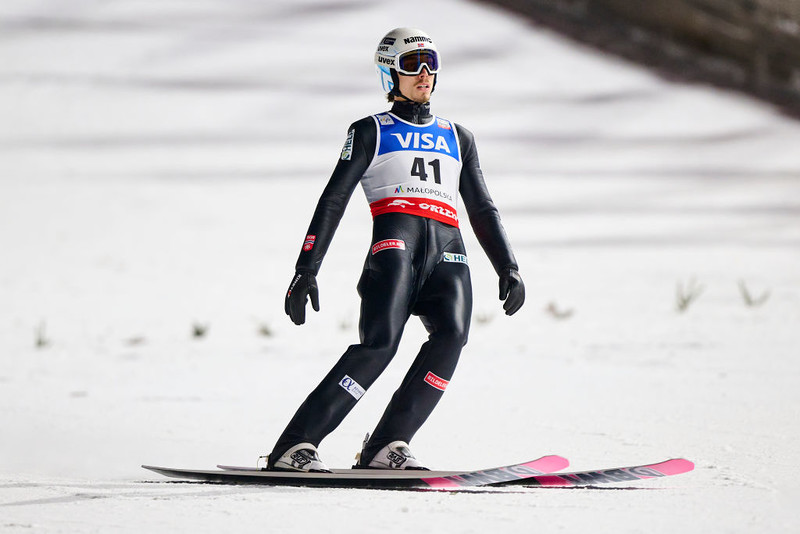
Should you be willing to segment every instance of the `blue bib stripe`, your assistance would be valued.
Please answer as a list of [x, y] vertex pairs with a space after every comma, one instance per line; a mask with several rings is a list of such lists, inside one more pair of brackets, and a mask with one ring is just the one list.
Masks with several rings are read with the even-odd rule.
[[429, 125], [422, 126], [410, 124], [393, 117], [392, 122], [379, 120], [380, 128], [380, 144], [377, 155], [381, 155], [392, 152], [404, 151], [431, 152], [454, 158], [456, 161], [460, 161], [460, 157], [456, 135], [451, 123], [444, 119], [435, 118]]

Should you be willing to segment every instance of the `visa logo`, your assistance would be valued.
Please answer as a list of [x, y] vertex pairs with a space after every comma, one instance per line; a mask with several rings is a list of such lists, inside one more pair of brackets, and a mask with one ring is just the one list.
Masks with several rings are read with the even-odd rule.
[[442, 151], [450, 154], [451, 152], [446, 140], [443, 136], [435, 136], [431, 133], [408, 132], [404, 134], [398, 133], [392, 133], [391, 135], [395, 136], [400, 145], [403, 149], [407, 149], [411, 148], [416, 149]]

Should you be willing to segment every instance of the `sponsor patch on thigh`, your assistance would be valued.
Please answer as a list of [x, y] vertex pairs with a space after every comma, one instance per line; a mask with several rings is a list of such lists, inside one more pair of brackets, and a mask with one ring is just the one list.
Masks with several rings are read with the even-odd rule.
[[346, 374], [338, 384], [344, 389], [357, 400], [358, 400], [364, 395], [365, 391], [356, 381], [347, 375]]
[[406, 248], [405, 242], [403, 240], [395, 239], [387, 239], [375, 243], [372, 247], [372, 255], [387, 249], [398, 249], [405, 250]]
[[433, 387], [442, 391], [445, 391], [450, 381], [443, 379], [432, 372], [428, 372], [424, 380], [427, 383]]
[[462, 263], [468, 265], [467, 255], [462, 254], [458, 253], [444, 252], [443, 255], [443, 261], [451, 263]]

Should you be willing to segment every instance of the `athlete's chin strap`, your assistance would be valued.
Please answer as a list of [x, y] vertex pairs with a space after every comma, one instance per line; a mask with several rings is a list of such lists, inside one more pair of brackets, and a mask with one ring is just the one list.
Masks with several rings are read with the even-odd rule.
[[409, 98], [402, 94], [399, 88], [399, 76], [396, 70], [391, 69], [390, 73], [392, 78], [393, 86], [389, 94], [393, 95], [395, 97], [400, 97], [410, 102], [413, 100]]

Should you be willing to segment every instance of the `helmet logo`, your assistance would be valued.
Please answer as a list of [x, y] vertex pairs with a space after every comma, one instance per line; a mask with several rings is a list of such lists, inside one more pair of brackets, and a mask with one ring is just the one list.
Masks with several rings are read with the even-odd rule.
[[405, 44], [418, 43], [432, 43], [432, 39], [430, 37], [422, 36], [414, 36], [403, 39]]

